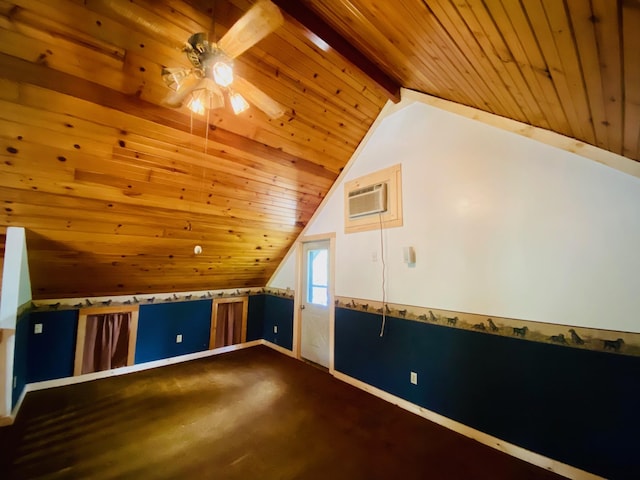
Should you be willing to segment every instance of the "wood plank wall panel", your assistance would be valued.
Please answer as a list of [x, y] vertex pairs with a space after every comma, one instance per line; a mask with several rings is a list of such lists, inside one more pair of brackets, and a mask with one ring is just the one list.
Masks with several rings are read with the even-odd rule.
[[[239, 117], [225, 109], [211, 112], [208, 124], [203, 117], [191, 116], [187, 109], [167, 109], [162, 102], [169, 92], [159, 76], [163, 66], [189, 66], [181, 48], [190, 34], [206, 30], [220, 36], [250, 7], [250, 3], [217, 1], [215, 12], [210, 2], [86, 0], [0, 1], [0, 193], [3, 204], [1, 228], [20, 226], [26, 227], [34, 298], [45, 298], [233, 288], [264, 285], [327, 192], [386, 101], [386, 95], [371, 81], [333, 52], [319, 52], [299, 25], [287, 24], [236, 60], [236, 70], [286, 107], [287, 114], [275, 122], [253, 108]], [[193, 253], [195, 244], [204, 247], [201, 256]]]
[[[640, 62], [637, 57], [640, 50], [640, 1], [626, 1], [623, 6], [622, 27], [623, 45], [624, 85], [640, 85]], [[625, 91], [624, 110], [623, 155], [632, 157], [640, 151], [640, 87], [632, 90]]]
[[639, 1], [632, 0], [402, 0], [395, 2], [379, 2], [371, 0], [302, 0], [406, 87], [540, 127], [549, 129], [636, 160], [640, 159], [638, 140], [638, 99], [640, 95], [638, 44], [640, 38]]
[[[6, 226], [0, 226], [0, 272], [3, 272], [4, 264], [5, 247], [6, 239]], [[0, 292], [2, 288], [3, 276], [4, 275], [0, 274]]]

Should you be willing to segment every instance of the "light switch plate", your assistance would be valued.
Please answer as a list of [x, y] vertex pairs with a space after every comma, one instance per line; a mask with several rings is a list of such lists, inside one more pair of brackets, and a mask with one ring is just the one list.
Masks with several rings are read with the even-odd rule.
[[183, 335], [182, 334], [178, 334], [176, 337], [176, 343], [182, 343], [183, 337]]
[[41, 323], [36, 323], [34, 326], [34, 334], [41, 334], [43, 331], [43, 324]]

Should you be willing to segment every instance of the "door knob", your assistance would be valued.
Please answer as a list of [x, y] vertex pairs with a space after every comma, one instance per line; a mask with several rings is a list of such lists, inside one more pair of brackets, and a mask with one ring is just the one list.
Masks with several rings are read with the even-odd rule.
[[306, 308], [304, 304], [303, 303], [300, 307], [302, 311], [303, 310]]

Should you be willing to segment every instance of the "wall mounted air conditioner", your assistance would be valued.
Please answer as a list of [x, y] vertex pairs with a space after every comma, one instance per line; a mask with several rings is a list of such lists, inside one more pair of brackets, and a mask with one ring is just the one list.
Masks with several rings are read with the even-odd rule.
[[387, 210], [387, 187], [386, 183], [380, 183], [361, 188], [348, 192], [348, 215], [350, 219], [356, 218], [372, 214], [384, 212]]

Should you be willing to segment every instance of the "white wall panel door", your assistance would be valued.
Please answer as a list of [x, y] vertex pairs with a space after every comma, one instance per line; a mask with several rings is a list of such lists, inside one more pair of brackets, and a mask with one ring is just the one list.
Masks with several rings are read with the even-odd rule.
[[328, 368], [330, 356], [330, 313], [329, 309], [330, 295], [330, 275], [329, 266], [330, 244], [329, 240], [318, 241], [303, 243], [301, 278], [302, 296], [300, 305], [301, 311], [301, 348], [300, 353], [303, 358]]

